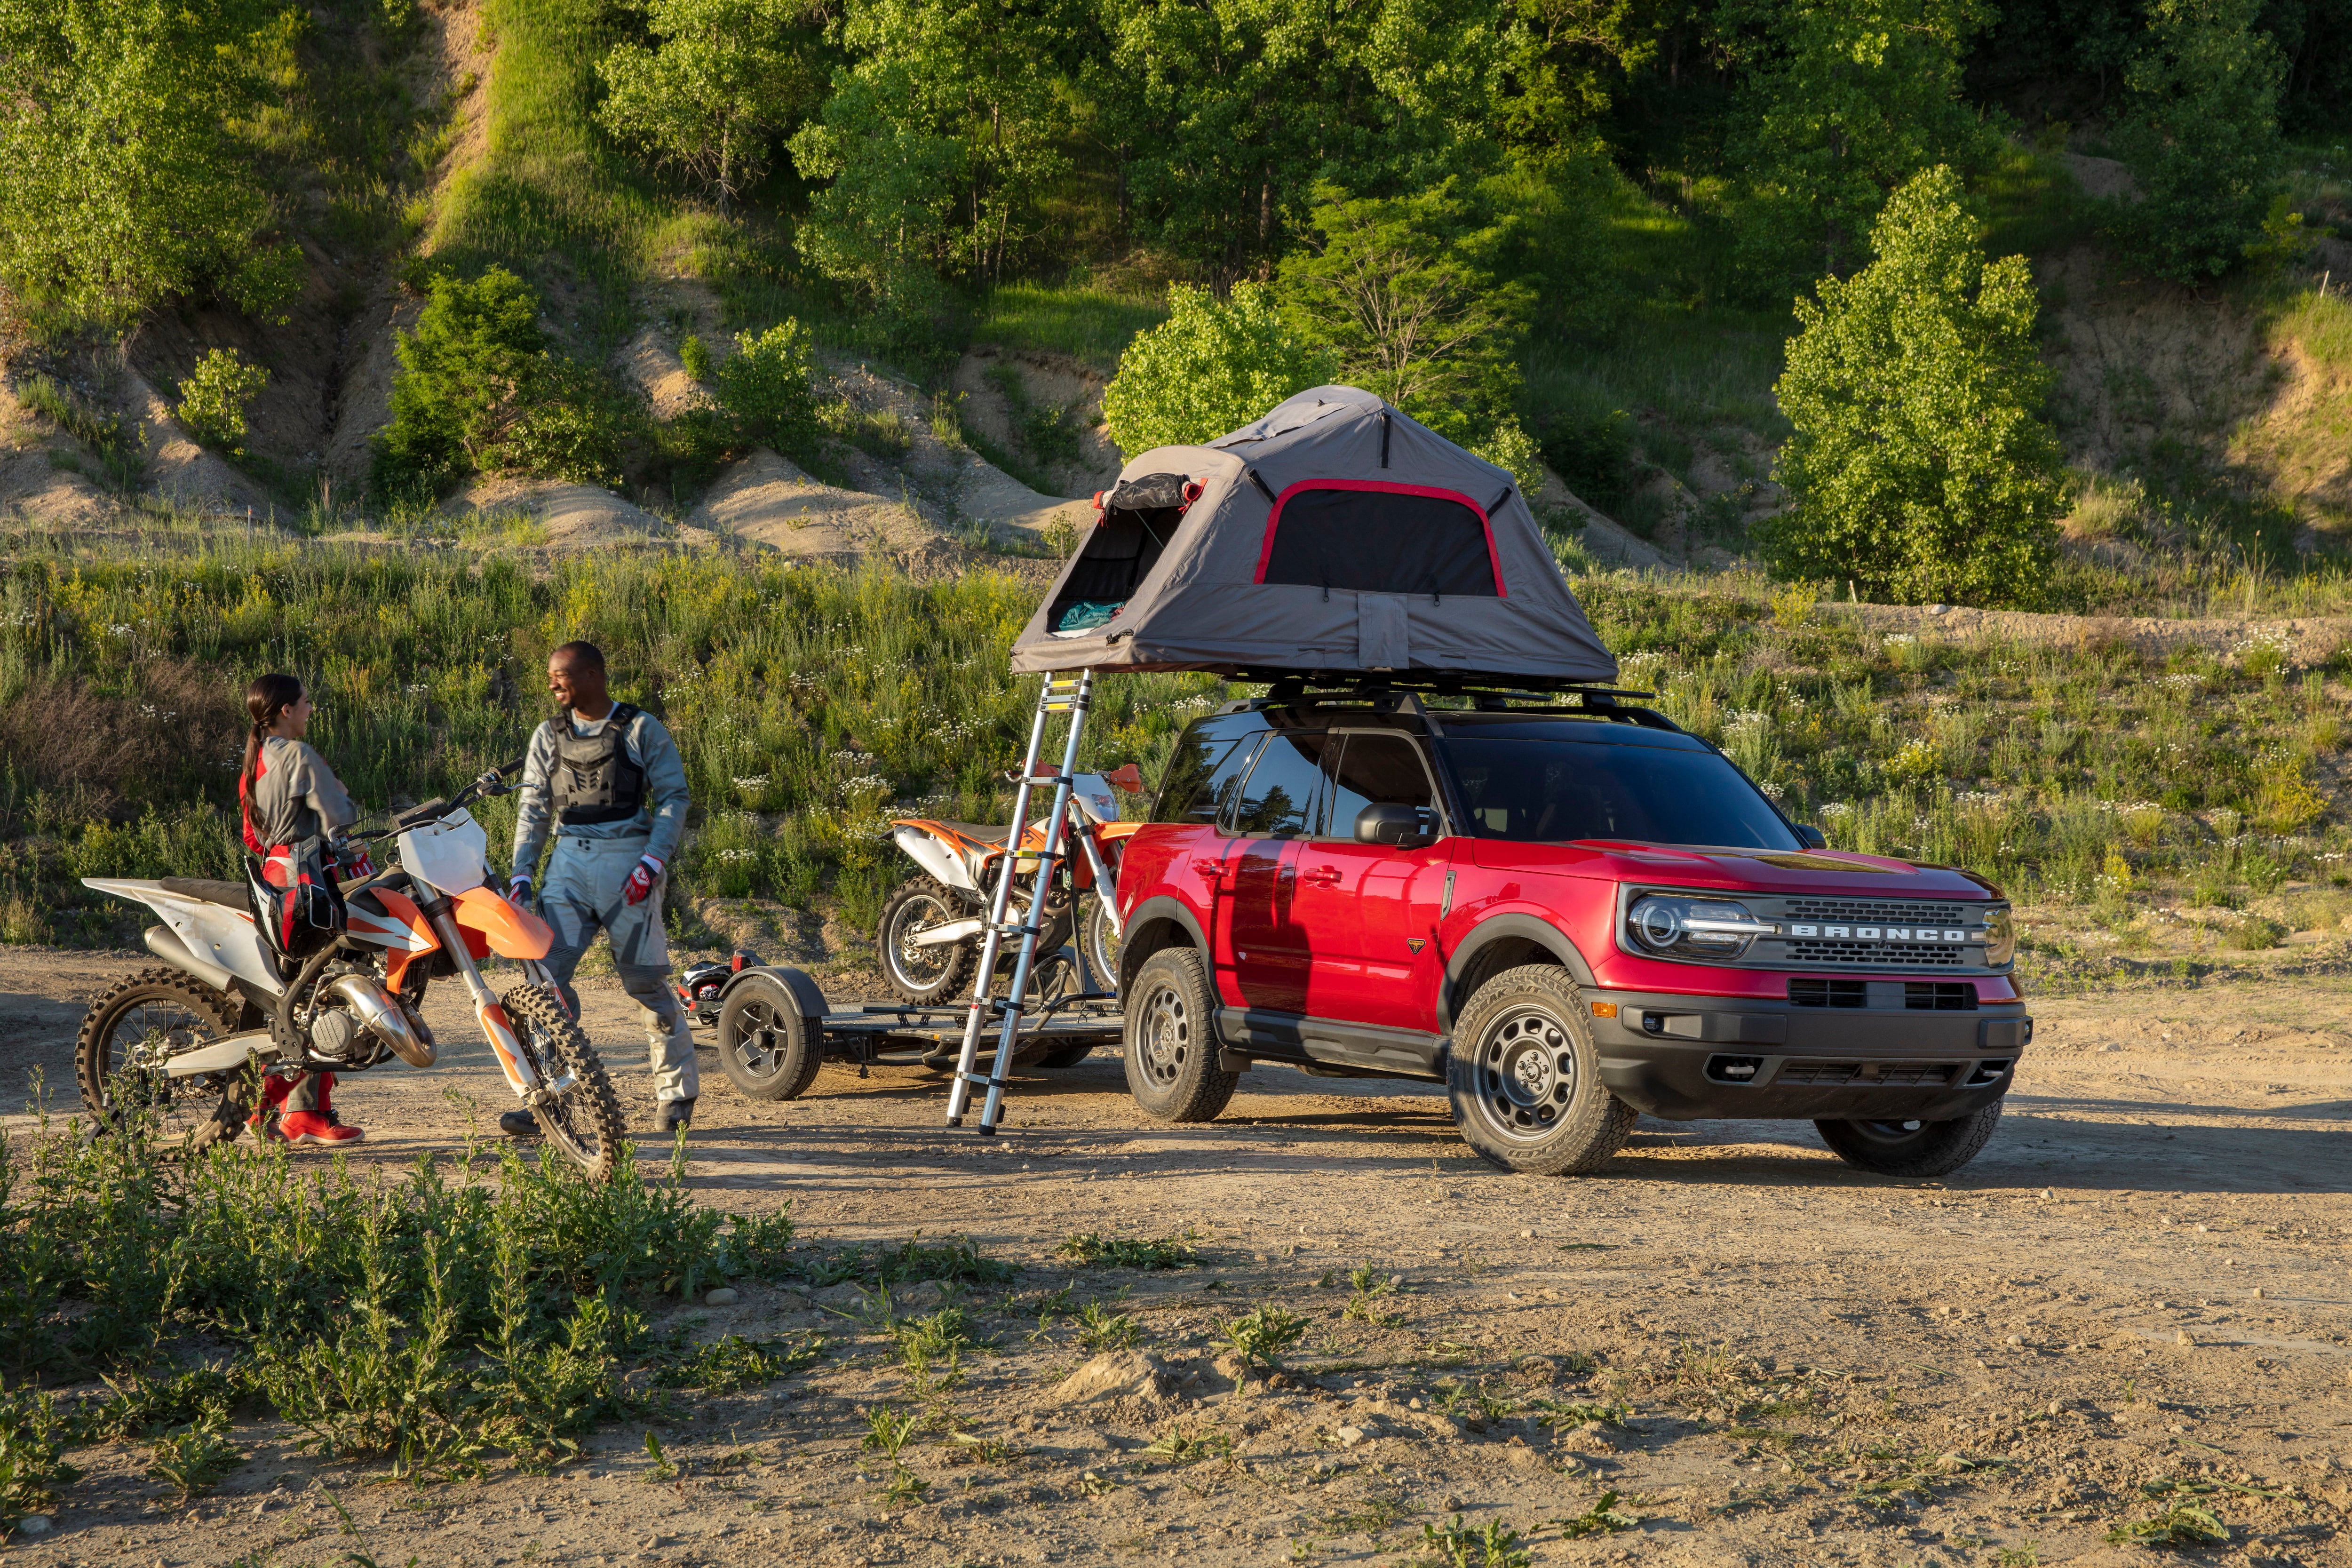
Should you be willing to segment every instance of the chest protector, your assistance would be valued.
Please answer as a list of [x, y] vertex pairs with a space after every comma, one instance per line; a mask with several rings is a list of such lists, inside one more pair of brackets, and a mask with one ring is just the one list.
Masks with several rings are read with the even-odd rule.
[[556, 755], [549, 784], [558, 822], [566, 826], [601, 825], [631, 820], [643, 810], [646, 800], [646, 771], [629, 761], [625, 732], [641, 710], [628, 703], [616, 703], [599, 734], [590, 737], [577, 736], [569, 719], [556, 720]]

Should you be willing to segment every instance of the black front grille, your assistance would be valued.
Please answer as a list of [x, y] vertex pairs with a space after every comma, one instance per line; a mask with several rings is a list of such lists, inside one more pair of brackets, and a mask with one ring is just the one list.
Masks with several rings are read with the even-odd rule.
[[1969, 983], [1906, 982], [1904, 985], [1904, 1006], [1909, 1010], [1947, 1011], [1976, 1011], [1979, 1004], [1976, 986]]
[[1884, 900], [1792, 898], [1781, 901], [1780, 915], [1783, 920], [1913, 924], [1931, 921], [1943, 925], [1964, 924], [1981, 920], [1983, 910], [1958, 904], [1940, 904], [1909, 900]]
[[1878, 968], [1961, 967], [1968, 962], [1968, 949], [1956, 945], [1791, 939], [1784, 943], [1787, 962]]
[[1911, 1087], [1948, 1084], [1958, 1068], [1953, 1064], [1892, 1064], [1859, 1062], [1818, 1061], [1790, 1063], [1783, 1067], [1776, 1079], [1778, 1083], [1823, 1086], [1885, 1087]]
[[1857, 980], [1843, 980], [1792, 978], [1789, 983], [1789, 1000], [1793, 1005], [1813, 1007], [1862, 1008], [1867, 1006], [1867, 982]]

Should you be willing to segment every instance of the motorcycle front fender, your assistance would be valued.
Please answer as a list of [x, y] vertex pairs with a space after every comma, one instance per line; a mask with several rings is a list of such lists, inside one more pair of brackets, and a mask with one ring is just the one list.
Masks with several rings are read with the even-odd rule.
[[552, 929], [539, 917], [514, 905], [485, 885], [454, 894], [455, 920], [461, 930], [480, 935], [491, 953], [522, 962], [544, 959], [552, 947]]

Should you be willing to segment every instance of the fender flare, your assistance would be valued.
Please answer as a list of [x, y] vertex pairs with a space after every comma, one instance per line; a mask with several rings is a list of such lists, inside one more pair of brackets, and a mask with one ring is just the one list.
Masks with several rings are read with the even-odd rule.
[[781, 965], [751, 965], [730, 975], [719, 994], [721, 1003], [738, 986], [751, 976], [763, 976], [782, 984], [793, 996], [802, 1016], [822, 1021], [830, 1011], [826, 998], [812, 977], [797, 968]]
[[[1175, 924], [1185, 931], [1192, 944], [1213, 963], [1213, 955], [1196, 915], [1182, 900], [1171, 894], [1160, 894], [1143, 900], [1124, 918], [1125, 932], [1120, 944], [1120, 986], [1123, 993], [1132, 976], [1132, 956], [1138, 952], [1133, 934], [1159, 921]], [[1161, 943], [1144, 950], [1143, 957], [1157, 950]]]
[[1478, 965], [1479, 957], [1500, 942], [1515, 940], [1528, 942], [1549, 953], [1569, 970], [1580, 987], [1594, 988], [1593, 972], [1574, 942], [1556, 926], [1532, 914], [1501, 913], [1482, 921], [1468, 931], [1448, 958], [1436, 1008], [1440, 1029], [1450, 1033], [1454, 1021], [1469, 999], [1465, 982]]

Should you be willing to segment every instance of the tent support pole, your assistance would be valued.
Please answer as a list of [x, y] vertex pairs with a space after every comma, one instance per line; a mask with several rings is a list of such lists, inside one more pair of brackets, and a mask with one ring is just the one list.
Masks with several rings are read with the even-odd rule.
[[[1094, 675], [1090, 668], [1073, 679], [1045, 678], [1013, 802], [1013, 817], [994, 892], [949, 1105], [947, 1126], [961, 1127], [975, 1082], [986, 1088], [977, 1132], [993, 1136], [1001, 1118], [1004, 1085], [1017, 1047], [1027, 989], [1034, 970], [1045, 910], [1057, 865], [1066, 855], [1064, 835]], [[1034, 785], [1051, 784], [1052, 795], [1042, 846], [1034, 858], [1036, 868], [1027, 910], [1017, 926], [1007, 921]], [[1051, 714], [1065, 711], [1071, 715], [1060, 768], [1045, 774], [1038, 771]], [[976, 1072], [982, 1030], [992, 1007], [1001, 1007], [1003, 1016], [993, 1066], [986, 1076]], [[1019, 939], [1008, 994], [1001, 1005], [992, 999], [993, 974], [1007, 935]]]

